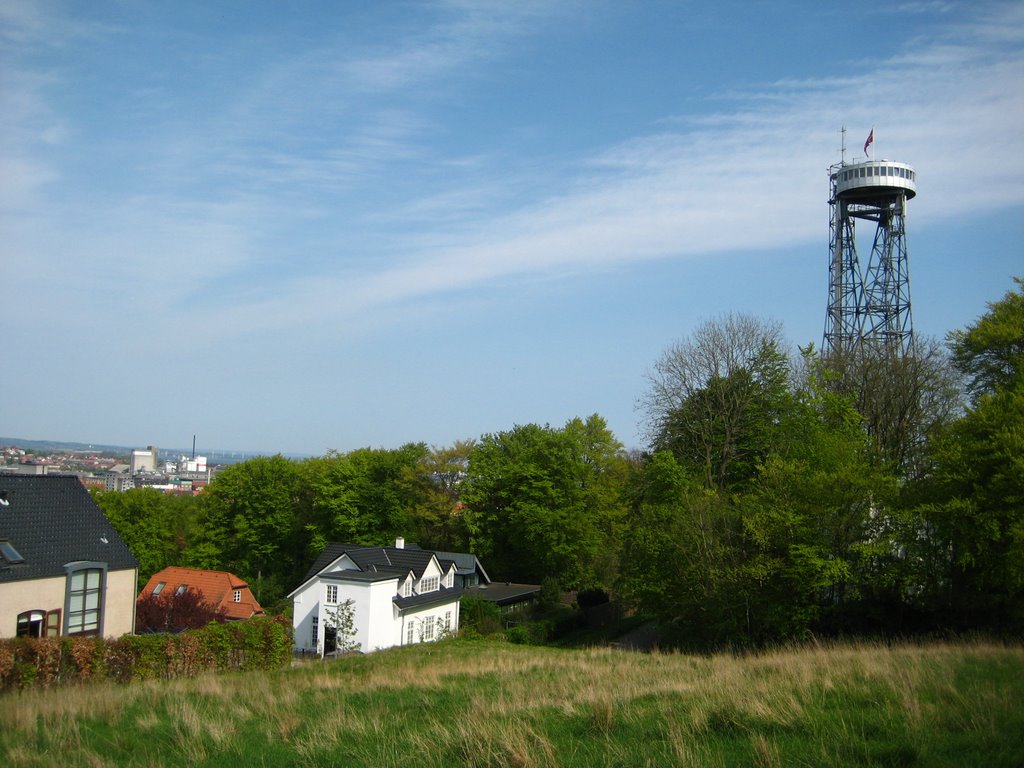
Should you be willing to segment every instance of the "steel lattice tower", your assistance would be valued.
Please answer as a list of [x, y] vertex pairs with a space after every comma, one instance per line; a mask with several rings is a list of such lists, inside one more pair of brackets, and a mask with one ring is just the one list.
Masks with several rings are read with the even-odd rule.
[[[869, 160], [861, 163], [841, 163], [829, 169], [830, 187], [830, 248], [829, 297], [824, 336], [825, 355], [841, 358], [855, 352], [905, 356], [911, 352], [913, 343], [905, 221], [907, 201], [916, 195], [916, 173], [911, 166], [898, 162]], [[869, 261], [861, 268], [856, 248], [855, 223], [858, 219], [876, 224]]]

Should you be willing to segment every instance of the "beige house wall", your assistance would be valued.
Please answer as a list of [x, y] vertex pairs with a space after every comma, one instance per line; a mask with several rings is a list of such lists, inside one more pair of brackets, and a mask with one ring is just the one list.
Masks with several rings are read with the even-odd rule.
[[108, 637], [119, 637], [125, 634], [134, 633], [135, 621], [137, 569], [108, 572], [107, 589], [107, 611], [104, 623], [104, 635]]
[[[36, 610], [48, 611], [61, 609], [62, 633], [64, 620], [66, 576], [0, 583], [0, 638], [16, 637], [17, 616], [25, 611]], [[137, 575], [136, 569], [108, 572], [103, 620], [104, 635], [116, 637], [134, 632], [135, 614], [135, 591]]]
[[49, 578], [0, 583], [0, 638], [16, 637], [17, 615], [30, 610], [41, 610], [45, 611], [62, 610], [62, 622], [65, 601], [66, 577], [61, 576]]

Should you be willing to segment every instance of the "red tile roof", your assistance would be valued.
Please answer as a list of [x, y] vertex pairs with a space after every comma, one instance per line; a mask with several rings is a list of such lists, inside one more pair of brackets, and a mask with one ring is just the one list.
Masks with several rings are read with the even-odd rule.
[[[171, 566], [160, 571], [152, 576], [141, 591], [139, 598], [149, 596], [161, 581], [164, 585], [161, 592], [173, 594], [182, 584], [186, 585], [186, 589], [199, 592], [205, 601], [225, 610], [228, 619], [247, 619], [257, 614], [263, 614], [263, 610], [244, 581], [230, 572], [203, 570]], [[239, 592], [239, 601], [235, 600], [235, 592]]]

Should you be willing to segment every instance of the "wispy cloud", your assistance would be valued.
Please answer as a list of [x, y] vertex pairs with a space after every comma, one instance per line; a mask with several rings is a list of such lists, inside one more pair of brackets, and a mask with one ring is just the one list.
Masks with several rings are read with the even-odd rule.
[[[956, 212], [1024, 204], [1024, 55], [1017, 44], [1024, 32], [1024, 14], [1014, 5], [956, 30], [957, 40], [920, 41], [885, 62], [857, 62], [850, 77], [779, 81], [745, 93], [719, 94], [712, 115], [667, 115], [656, 131], [607, 147], [572, 166], [536, 173], [486, 157], [443, 154], [428, 139], [435, 125], [420, 101], [422, 88], [443, 89], [450, 74], [497, 55], [537, 20], [537, 8], [510, 16], [489, 3], [466, 3], [463, 14], [390, 46], [345, 53], [317, 49], [257, 71], [232, 100], [173, 139], [158, 135], [147, 145], [150, 192], [117, 199], [103, 222], [85, 220], [71, 252], [52, 235], [20, 233], [17, 243], [51, 254], [51, 275], [61, 275], [68, 302], [85, 307], [74, 286], [99, 284], [99, 275], [118, 274], [124, 306], [145, 307], [162, 330], [175, 327], [196, 337], [214, 327], [220, 337], [285, 328], [356, 328], [372, 319], [414, 315], [444, 301], [514, 281], [550, 279], [652, 259], [693, 258], [721, 252], [778, 248], [822, 239], [827, 163], [837, 160], [838, 126], [850, 125], [850, 157], [859, 153], [860, 134], [875, 125], [877, 152], [913, 163], [921, 169], [921, 193], [913, 204], [913, 218], [924, 223]], [[54, 176], [34, 146], [5, 154], [18, 182], [6, 183], [9, 211]], [[60, 122], [38, 98], [40, 87], [27, 81], [15, 90], [24, 101], [6, 125], [41, 135]], [[534, 189], [532, 201], [501, 212], [495, 202], [519, 196]], [[386, 107], [373, 93], [405, 91], [413, 96]], [[426, 191], [413, 195], [404, 188], [410, 174], [421, 175]], [[275, 274], [269, 285], [252, 277]], [[275, 269], [285, 259], [292, 269]]]
[[[639, 138], [607, 149], [564, 181], [564, 187], [511, 214], [482, 221], [473, 231], [460, 233], [444, 248], [418, 253], [412, 244], [401, 265], [357, 276], [333, 277], [330, 272], [288, 284], [281, 298], [234, 309], [231, 325], [304, 323], [362, 315], [383, 307], [418, 302], [503, 280], [550, 274], [561, 275], [639, 260], [696, 256], [722, 251], [772, 248], [820, 239], [823, 204], [827, 193], [825, 160], [837, 157], [838, 126], [846, 122], [864, 132], [875, 124], [878, 150], [921, 167], [921, 196], [913, 202], [915, 220], [924, 222], [993, 205], [1018, 206], [1024, 203], [1024, 141], [1015, 127], [1024, 116], [1024, 55], [1018, 50], [984, 51], [972, 45], [989, 30], [983, 27], [954, 47], [941, 43], [909, 51], [846, 79], [776, 84], [736, 101], [735, 109], [697, 121], [686, 119], [682, 129]], [[850, 135], [849, 158], [858, 157], [860, 134]]]

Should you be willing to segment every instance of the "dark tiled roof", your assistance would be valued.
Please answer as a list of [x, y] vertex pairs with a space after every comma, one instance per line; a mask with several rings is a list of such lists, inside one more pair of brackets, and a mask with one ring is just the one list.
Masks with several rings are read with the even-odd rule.
[[408, 597], [395, 596], [392, 602], [402, 610], [425, 607], [430, 605], [447, 603], [459, 600], [463, 593], [463, 589], [458, 587], [448, 588], [443, 587], [436, 591]]
[[468, 588], [463, 591], [466, 596], [478, 597], [502, 606], [534, 599], [543, 588], [539, 585], [504, 583], [492, 583], [488, 585]]
[[333, 542], [328, 544], [315, 561], [303, 579], [303, 582], [307, 581], [325, 568], [331, 563], [346, 553], [347, 549], [352, 548], [352, 545], [347, 545]]
[[0, 492], [6, 492], [7, 505], [0, 504], [0, 540], [8, 540], [24, 559], [22, 564], [10, 565], [0, 558], [0, 582], [64, 576], [66, 563], [77, 561], [106, 562], [109, 570], [137, 568], [138, 563], [126, 544], [76, 477], [40, 475], [36, 476], [0, 475]]
[[479, 560], [475, 555], [469, 553], [449, 552], [436, 551], [435, 553], [439, 560], [449, 560], [455, 562], [458, 575], [466, 575], [474, 573], [478, 569], [485, 582], [490, 582], [490, 579]]
[[433, 554], [432, 552], [410, 545], [400, 549], [392, 546], [384, 547], [368, 547], [357, 545], [338, 543], [329, 543], [304, 577], [304, 582], [315, 576], [331, 563], [346, 554], [362, 571], [389, 571], [403, 576], [411, 570], [417, 579], [421, 577]]

